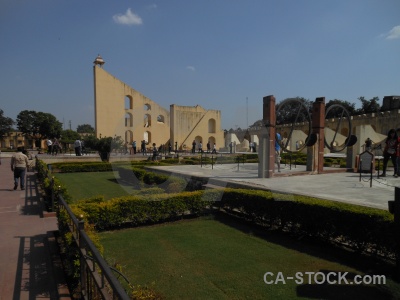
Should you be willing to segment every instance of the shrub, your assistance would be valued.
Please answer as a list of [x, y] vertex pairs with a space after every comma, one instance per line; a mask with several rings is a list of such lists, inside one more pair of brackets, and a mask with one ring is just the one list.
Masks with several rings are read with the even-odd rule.
[[256, 224], [280, 229], [300, 235], [304, 235], [332, 242], [339, 242], [362, 252], [384, 255], [388, 257], [393, 256], [395, 245], [395, 233], [393, 227], [393, 217], [389, 212], [371, 208], [332, 201], [318, 199], [302, 196], [277, 194], [265, 191], [258, 191], [235, 189], [225, 189], [221, 201], [215, 203], [219, 208], [242, 217]]
[[214, 195], [219, 191], [208, 192], [205, 196], [202, 191], [197, 191], [193, 192], [185, 192], [177, 194], [151, 194], [115, 198], [108, 201], [96, 203], [91, 201], [83, 201], [71, 206], [82, 211], [85, 218], [88, 222], [94, 225], [96, 229], [101, 230], [130, 225], [136, 226], [150, 223], [154, 223], [181, 218], [187, 214], [201, 215], [208, 208], [212, 205], [212, 201], [218, 197]]

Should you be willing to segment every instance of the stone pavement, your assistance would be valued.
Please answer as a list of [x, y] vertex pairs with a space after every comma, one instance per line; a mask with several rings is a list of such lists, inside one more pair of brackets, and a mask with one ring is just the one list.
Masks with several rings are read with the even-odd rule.
[[[274, 192], [313, 196], [318, 198], [355, 204], [365, 206], [388, 210], [388, 200], [394, 200], [394, 194], [395, 186], [400, 187], [400, 178], [395, 178], [391, 176], [377, 179], [377, 174], [374, 174], [371, 188], [368, 174], [363, 174], [360, 182], [359, 173], [344, 172], [337, 168], [323, 168], [328, 173], [311, 175], [305, 170], [305, 166], [296, 166], [282, 165], [281, 172], [275, 174], [278, 176], [271, 178], [258, 178], [258, 164], [252, 163], [246, 163], [244, 164], [221, 164], [212, 166], [208, 165], [203, 166], [195, 165], [165, 166], [155, 168], [169, 173], [182, 174], [189, 176], [204, 177], [208, 178], [208, 184], [212, 186], [226, 186], [226, 182], [241, 184], [248, 187], [268, 189]], [[387, 174], [392, 174], [393, 170], [388, 169]]]
[[56, 217], [43, 218], [34, 172], [27, 173], [25, 190], [13, 190], [13, 174], [10, 168], [10, 158], [2, 156], [0, 168], [0, 273], [0, 300], [21, 299], [69, 299], [60, 262], [57, 255], [57, 248], [53, 233], [57, 230], [57, 221]]

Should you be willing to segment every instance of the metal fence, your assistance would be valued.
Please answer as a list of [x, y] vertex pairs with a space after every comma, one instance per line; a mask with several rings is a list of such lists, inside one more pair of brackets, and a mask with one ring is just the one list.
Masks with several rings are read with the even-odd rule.
[[57, 196], [59, 212], [65, 211], [67, 214], [67, 224], [70, 231], [79, 250], [80, 260], [80, 278], [82, 298], [91, 300], [102, 299], [130, 299], [122, 285], [114, 275], [111, 269], [101, 255], [87, 234], [84, 229], [84, 221], [78, 220], [75, 216], [66, 202], [61, 195]]

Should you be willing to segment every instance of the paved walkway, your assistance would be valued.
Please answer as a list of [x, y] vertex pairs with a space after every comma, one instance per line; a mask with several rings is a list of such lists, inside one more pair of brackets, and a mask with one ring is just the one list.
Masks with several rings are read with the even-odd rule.
[[[305, 175], [305, 166], [296, 166], [282, 165], [281, 172], [277, 173], [277, 177], [269, 178], [258, 178], [258, 164], [248, 163], [246, 164], [222, 164], [212, 166], [208, 165], [203, 166], [195, 165], [165, 166], [156, 168], [171, 173], [208, 178], [208, 184], [213, 185], [226, 186], [227, 182], [242, 184], [248, 187], [262, 188], [271, 190], [277, 192], [301, 195], [306, 195], [319, 198], [350, 203], [365, 206], [388, 210], [388, 200], [394, 200], [394, 194], [395, 186], [400, 187], [400, 178], [395, 178], [391, 176], [377, 179], [377, 174], [374, 174], [371, 188], [368, 174], [363, 174], [361, 182], [358, 173], [344, 172], [334, 172], [341, 170], [337, 168], [324, 168], [325, 171], [333, 173], [310, 175]], [[392, 174], [390, 168], [386, 174]]]
[[53, 232], [57, 230], [57, 221], [56, 217], [43, 218], [41, 204], [40, 206], [34, 172], [27, 172], [26, 190], [13, 190], [13, 174], [10, 168], [10, 158], [1, 157], [0, 174], [0, 296], [0, 300], [49, 299], [68, 299], [68, 292], [64, 286], [59, 285], [61, 273], [61, 265], [55, 264], [57, 256], [56, 245]]

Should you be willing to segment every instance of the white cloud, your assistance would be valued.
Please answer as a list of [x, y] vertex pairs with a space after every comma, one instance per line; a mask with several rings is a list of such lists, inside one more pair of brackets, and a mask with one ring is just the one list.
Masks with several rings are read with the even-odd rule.
[[394, 27], [387, 33], [383, 35], [387, 38], [385, 39], [400, 39], [400, 25]]
[[193, 71], [195, 71], [195, 67], [191, 66], [187, 66], [186, 69]]
[[147, 8], [150, 9], [157, 9], [158, 5], [157, 7], [157, 4], [150, 4], [152, 5], [148, 5]]
[[125, 14], [118, 14], [113, 16], [114, 21], [117, 23], [127, 25], [140, 25], [143, 23], [141, 17], [136, 14], [132, 12], [130, 8], [128, 8]]

